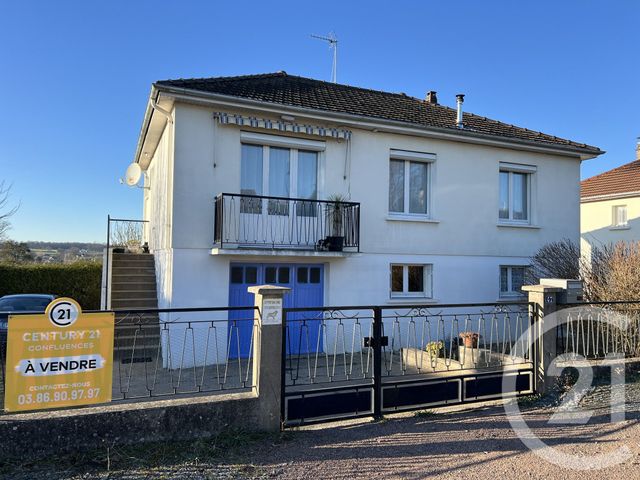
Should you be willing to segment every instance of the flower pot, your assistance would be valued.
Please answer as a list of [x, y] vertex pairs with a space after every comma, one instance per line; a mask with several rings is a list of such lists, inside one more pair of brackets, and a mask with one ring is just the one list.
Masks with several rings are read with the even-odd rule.
[[461, 341], [462, 339], [462, 344], [467, 348], [477, 348], [478, 346], [479, 334], [471, 332], [464, 332], [460, 334]]
[[328, 251], [339, 252], [343, 251], [344, 241], [344, 236], [328, 236], [325, 240], [325, 245]]

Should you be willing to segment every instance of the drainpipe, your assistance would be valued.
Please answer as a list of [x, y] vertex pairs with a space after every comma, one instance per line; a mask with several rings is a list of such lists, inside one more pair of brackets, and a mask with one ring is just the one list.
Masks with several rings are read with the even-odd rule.
[[463, 118], [462, 105], [464, 101], [464, 94], [457, 94], [456, 97], [457, 111], [456, 124], [457, 128], [463, 128]]
[[155, 100], [151, 99], [149, 100], [150, 104], [153, 109], [162, 115], [167, 119], [168, 123], [173, 124], [173, 119], [170, 112], [169, 112], [158, 105]]

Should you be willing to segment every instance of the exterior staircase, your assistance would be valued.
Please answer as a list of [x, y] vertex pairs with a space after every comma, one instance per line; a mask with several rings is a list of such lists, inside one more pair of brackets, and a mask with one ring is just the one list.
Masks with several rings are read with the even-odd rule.
[[160, 339], [160, 329], [158, 313], [146, 313], [118, 312], [124, 310], [147, 309], [157, 309], [158, 305], [156, 285], [155, 266], [153, 254], [113, 253], [111, 265], [110, 308], [115, 311], [115, 318], [116, 326], [114, 348], [114, 359], [123, 363], [134, 363], [155, 361], [157, 357]]

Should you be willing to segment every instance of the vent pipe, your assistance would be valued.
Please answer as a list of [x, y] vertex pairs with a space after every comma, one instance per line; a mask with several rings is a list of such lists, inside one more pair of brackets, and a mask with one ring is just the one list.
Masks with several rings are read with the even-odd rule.
[[457, 128], [463, 128], [463, 118], [462, 105], [464, 101], [464, 94], [457, 94], [456, 97], [457, 111], [456, 124]]
[[640, 160], [640, 137], [637, 137], [636, 150], [636, 160]]

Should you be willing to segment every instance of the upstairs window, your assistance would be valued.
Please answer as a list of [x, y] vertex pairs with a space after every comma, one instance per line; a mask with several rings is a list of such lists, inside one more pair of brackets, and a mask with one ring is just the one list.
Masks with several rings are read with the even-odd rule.
[[415, 152], [391, 150], [389, 177], [389, 214], [429, 216], [430, 211], [430, 188], [431, 164], [435, 159], [435, 155]]
[[507, 223], [511, 222], [516, 223], [530, 223], [531, 217], [531, 191], [532, 177], [536, 168], [523, 165], [507, 164], [500, 164], [499, 181], [499, 221]]
[[612, 226], [615, 227], [628, 227], [627, 214], [627, 205], [618, 205], [613, 207], [613, 211]]
[[528, 267], [524, 266], [500, 266], [500, 297], [519, 297], [525, 295], [521, 289], [521, 288], [525, 283], [526, 272]]

